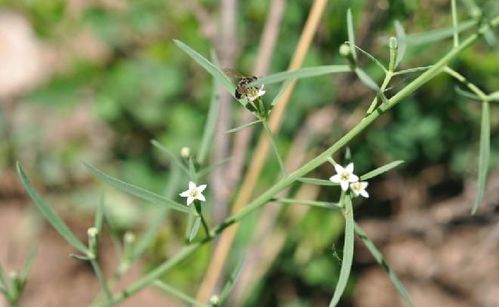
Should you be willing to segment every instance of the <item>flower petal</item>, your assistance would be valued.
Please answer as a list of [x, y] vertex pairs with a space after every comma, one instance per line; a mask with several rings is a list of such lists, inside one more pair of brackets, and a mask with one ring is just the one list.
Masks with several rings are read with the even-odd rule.
[[191, 206], [190, 205], [194, 200], [195, 198], [189, 195], [189, 197], [187, 199], [187, 206]]
[[341, 182], [339, 174], [337, 174], [335, 175], [330, 177], [329, 180], [335, 183], [339, 183]]
[[189, 197], [190, 193], [190, 191], [188, 190], [185, 191], [179, 194], [181, 197]]
[[365, 190], [361, 190], [360, 193], [360, 195], [366, 198], [369, 198], [369, 195], [367, 191]]
[[360, 179], [359, 178], [357, 175], [353, 174], [351, 174], [348, 181], [351, 182], [356, 182]]
[[201, 185], [197, 187], [198, 194], [199, 193], [200, 193], [204, 191], [207, 186], [206, 184], [202, 185]]
[[199, 193], [196, 198], [197, 199], [204, 202], [205, 200], [206, 202], [206, 199], [203, 194]]
[[190, 181], [189, 182], [189, 190], [195, 189], [196, 188], [196, 184], [194, 182]]
[[341, 174], [344, 170], [344, 168], [340, 165], [335, 163], [334, 166], [335, 170], [337, 174]]
[[342, 181], [340, 182], [341, 188], [343, 191], [347, 191], [347, 190], [349, 186], [348, 182], [346, 181]]
[[354, 168], [354, 164], [353, 163], [349, 163], [346, 167], [347, 168], [345, 168], [347, 172], [352, 173], [353, 173]]

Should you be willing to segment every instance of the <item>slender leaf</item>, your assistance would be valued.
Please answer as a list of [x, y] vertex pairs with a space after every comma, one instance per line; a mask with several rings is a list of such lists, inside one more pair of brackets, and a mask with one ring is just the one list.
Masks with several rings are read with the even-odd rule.
[[104, 214], [104, 196], [102, 195], [99, 202], [95, 215], [94, 227], [98, 230], [98, 234], [99, 233], [101, 232]]
[[394, 73], [393, 76], [405, 74], [419, 72], [421, 71], [425, 71], [431, 68], [432, 66], [433, 65], [428, 65], [430, 66], [417, 67], [404, 70], [401, 70]]
[[296, 199], [286, 198], [282, 198], [280, 199], [275, 199], [272, 201], [277, 202], [286, 205], [294, 204], [311, 206], [313, 207], [317, 207], [329, 209], [338, 209], [340, 208], [338, 204], [337, 203], [309, 200]]
[[153, 284], [162, 290], [176, 297], [189, 304], [196, 306], [206, 307], [210, 307], [210, 305], [204, 304], [198, 301], [193, 297], [192, 297], [173, 287], [159, 280], [156, 280]]
[[381, 91], [380, 90], [379, 86], [377, 84], [365, 71], [358, 67], [357, 66], [354, 71], [357, 76], [360, 80], [360, 81], [373, 90], [377, 92]]
[[361, 180], [367, 180], [377, 176], [383, 173], [387, 172], [392, 169], [398, 166], [403, 163], [405, 162], [401, 160], [397, 160], [389, 163], [385, 165], [375, 169], [361, 176], [360, 177]]
[[334, 292], [333, 297], [329, 305], [331, 307], [333, 307], [337, 305], [345, 290], [349, 277], [353, 260], [354, 246], [354, 229], [353, 208], [351, 200], [349, 196], [346, 196], [344, 199], [345, 209], [344, 207], [345, 227], [345, 233], [343, 253], [343, 259], [341, 264], [340, 275]]
[[[168, 207], [163, 207], [154, 215], [154, 219], [148, 224], [148, 226], [144, 232], [138, 239], [133, 247], [133, 254], [132, 261], [138, 260], [157, 235], [158, 230], [163, 224], [168, 215], [169, 211]], [[181, 173], [178, 167], [173, 167], [170, 173], [166, 187], [165, 196], [169, 198], [173, 197], [179, 185], [179, 180], [181, 177]], [[195, 215], [189, 215], [189, 218], [193, 217]]]
[[304, 177], [300, 177], [302, 178], [298, 178], [297, 181], [304, 183], [313, 185], [326, 186], [337, 186], [340, 184], [327, 180], [314, 178]]
[[270, 142], [271, 146], [272, 147], [277, 160], [282, 174], [284, 176], [286, 175], [286, 171], [284, 163], [280, 155], [273, 133], [265, 120], [262, 123]]
[[221, 166], [232, 160], [232, 157], [228, 157], [228, 158], [223, 159], [220, 161], [213, 163], [213, 164], [202, 169], [198, 172], [198, 178], [202, 178], [202, 177], [207, 175], [211, 173], [212, 171]]
[[273, 108], [279, 101], [282, 96], [288, 89], [293, 89], [289, 87], [296, 81], [294, 80], [286, 80], [281, 86], [278, 93], [275, 95], [271, 103], [271, 108]]
[[129, 194], [150, 202], [165, 206], [171, 209], [181, 212], [189, 214], [195, 214], [191, 209], [170, 199], [157, 194], [142, 188], [125, 182], [106, 174], [98, 169], [92, 165], [84, 162], [84, 164], [94, 175], [102, 180], [116, 189]]
[[189, 158], [188, 164], [189, 168], [189, 176], [191, 180], [197, 183], [197, 172], [194, 163], [193, 159], [190, 156]]
[[244, 258], [242, 258], [238, 264], [235, 267], [231, 273], [227, 281], [222, 289], [220, 293], [219, 300], [220, 298], [219, 305], [221, 305], [225, 302], [233, 288], [238, 278], [243, 266], [244, 262]]
[[488, 95], [488, 98], [492, 101], [499, 101], [499, 91], [496, 91]]
[[21, 270], [20, 275], [21, 280], [26, 280], [29, 273], [34, 263], [34, 261], [36, 257], [37, 251], [37, 247], [35, 246], [33, 246], [30, 250]]
[[473, 100], [480, 100], [480, 97], [475, 94], [468, 91], [464, 90], [457, 86], [455, 86], [455, 90], [457, 94], [466, 98]]
[[162, 152], [166, 154], [174, 164], [182, 170], [188, 175], [189, 175], [189, 171], [188, 169], [176, 155], [167, 148], [157, 141], [155, 140], [151, 140], [151, 144]]
[[458, 20], [457, 13], [456, 2], [455, 0], [451, 0], [451, 10], [453, 29], [453, 46], [456, 47], [459, 45], [459, 37]]
[[402, 61], [406, 51], [407, 45], [407, 40], [405, 31], [403, 27], [399, 21], [395, 21], [395, 28], [398, 45], [398, 48], [395, 67], [397, 67]]
[[0, 264], [0, 282], [4, 289], [8, 292], [9, 292], [9, 286], [8, 281], [5, 275], [5, 273], [2, 266]]
[[259, 123], [263, 120], [259, 119], [254, 121], [253, 121], [242, 125], [235, 128], [231, 129], [225, 132], [228, 133], [226, 134], [237, 132], [244, 129]]
[[[426, 32], [420, 33], [410, 34], [406, 36], [406, 41], [408, 45], [418, 45], [432, 43], [447, 39], [454, 35], [454, 27], [447, 27], [445, 28], [437, 29]], [[467, 30], [471, 28], [477, 24], [477, 20], [469, 20], [461, 23], [457, 28], [458, 32], [460, 33]]]
[[482, 116], [481, 123], [480, 144], [479, 155], [478, 178], [478, 190], [476, 199], [472, 210], [472, 214], [475, 214], [479, 208], [483, 199], [487, 175], [488, 168], [490, 157], [490, 117], [489, 102], [482, 102]]
[[59, 234], [71, 245], [75, 248], [86, 254], [90, 251], [88, 249], [67, 226], [62, 220], [48, 205], [35, 190], [32, 185], [25, 173], [21, 163], [17, 162], [17, 172], [22, 184], [27, 192], [30, 196], [33, 201], [42, 214], [50, 223]]
[[[199, 153], [197, 156], [197, 162], [202, 165], [205, 161], [212, 143], [215, 131], [220, 105], [217, 92], [218, 88], [218, 84], [215, 79], [213, 83], [212, 93], [208, 115], [203, 131], [203, 135], [200, 146]], [[215, 63], [217, 63], [216, 56], [214, 52], [212, 52], [212, 57]]]
[[395, 287], [404, 301], [405, 301], [408, 306], [414, 306], [409, 294], [399, 279], [396, 274], [385, 259], [381, 253], [376, 247], [373, 242], [369, 239], [367, 235], [357, 223], [355, 223], [355, 232], [373, 256], [377, 263], [381, 265], [388, 275], [388, 276]]
[[292, 79], [299, 79], [319, 76], [327, 74], [335, 73], [339, 73], [350, 72], [351, 68], [347, 65], [326, 65], [324, 66], [307, 67], [291, 71], [280, 72], [263, 77], [252, 82], [247, 86], [255, 86], [263, 84], [267, 85], [280, 82], [285, 81]]
[[201, 219], [200, 217], [196, 217], [190, 231], [188, 238], [188, 242], [192, 242], [192, 241], [196, 236], [199, 230], [201, 223]]
[[232, 96], [235, 90], [235, 87], [228, 76], [220, 69], [196, 51], [191, 48], [184, 43], [177, 40], [173, 40], [175, 44], [200, 65], [210, 74], [214, 77], [216, 81], [221, 84]]
[[362, 53], [366, 56], [374, 63], [379, 67], [385, 72], [387, 71], [386, 67], [378, 60], [372, 55], [368, 52], [364, 50], [358, 46], [354, 45], [355, 49], [359, 50]]
[[357, 61], [357, 56], [355, 48], [352, 46], [355, 46], [354, 28], [353, 23], [353, 19], [351, 9], [348, 9], [347, 12], [347, 23], [348, 39], [350, 43], [350, 45], [349, 43], [351, 53], [355, 61]]

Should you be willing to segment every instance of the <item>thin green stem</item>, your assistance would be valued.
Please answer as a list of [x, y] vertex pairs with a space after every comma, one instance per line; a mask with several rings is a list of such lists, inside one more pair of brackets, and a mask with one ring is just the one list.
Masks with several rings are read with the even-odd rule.
[[[398, 104], [403, 98], [407, 97], [442, 71], [449, 61], [456, 57], [461, 52], [477, 40], [480, 34], [474, 34], [464, 41], [457, 47], [453, 49], [433, 66], [406, 86], [399, 92], [388, 100], [388, 102], [383, 104], [372, 113], [368, 115], [333, 145], [319, 155], [288, 175], [281, 179], [265, 192], [261, 194], [240, 211], [236, 214], [226, 219], [222, 224], [218, 225], [210, 232], [212, 236], [201, 241], [188, 245], [181, 249], [177, 255], [160, 265], [130, 286], [113, 297], [110, 301], [103, 304], [99, 304], [94, 306], [108, 306], [122, 301], [131, 295], [146, 287], [174, 266], [188, 257], [204, 244], [212, 241], [214, 237], [221, 233], [224, 229], [237, 222], [264, 205], [269, 201], [278, 193], [287, 187], [299, 178], [302, 177], [327, 161], [330, 156], [342, 148], [363, 131], [386, 111]], [[499, 17], [497, 17], [489, 23], [493, 28], [499, 24]]]
[[154, 281], [154, 285], [166, 292], [182, 300], [187, 303], [191, 304], [195, 306], [209, 307], [209, 305], [201, 303], [192, 297], [177, 289], [159, 280]]
[[109, 288], [101, 268], [98, 262], [95, 258], [96, 257], [89, 257], [90, 259], [89, 260], [92, 266], [97, 278], [102, 291], [103, 292], [105, 296], [107, 301], [108, 301], [112, 298], [112, 294]]
[[483, 101], [488, 101], [488, 96], [477, 86], [469, 81], [462, 75], [448, 66], [447, 65], [444, 69], [444, 73], [445, 72], [466, 86]]
[[202, 211], [201, 204], [200, 202], [196, 200], [195, 203], [195, 207], [196, 211], [198, 214], [200, 218], [204, 229], [207, 236], [210, 237], [210, 230], [208, 225], [204, 217]]
[[[383, 93], [386, 89], [393, 75], [393, 72], [391, 71], [387, 71], [383, 82], [380, 88], [380, 92]], [[376, 96], [373, 100], [366, 113], [366, 114], [370, 114], [374, 111], [378, 104], [378, 96]]]
[[458, 22], [457, 13], [456, 2], [455, 0], [451, 0], [451, 4], [452, 20], [454, 33], [453, 34], [453, 46], [456, 47], [459, 45], [459, 35]]
[[318, 201], [299, 199], [284, 198], [280, 198], [278, 199], [274, 199], [273, 201], [284, 205], [299, 204], [310, 206], [323, 208], [330, 209], [340, 209], [339, 205], [337, 203], [329, 202]]
[[267, 120], [262, 120], [262, 124], [267, 135], [269, 139], [274, 152], [280, 167], [283, 176], [286, 176], [286, 170], [282, 159], [279, 153], [275, 140], [274, 136], [271, 130], [268, 125]]

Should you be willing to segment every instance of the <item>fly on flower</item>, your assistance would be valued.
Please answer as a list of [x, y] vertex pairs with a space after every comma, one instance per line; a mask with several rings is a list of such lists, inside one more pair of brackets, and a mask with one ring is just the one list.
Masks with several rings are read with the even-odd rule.
[[259, 86], [261, 87], [247, 86], [252, 82], [256, 81], [258, 78], [255, 76], [248, 77], [232, 69], [224, 69], [224, 72], [230, 77], [237, 80], [237, 82], [234, 94], [235, 98], [239, 100], [243, 100], [243, 103], [245, 103], [245, 107], [252, 112], [261, 116], [266, 116], [268, 112], [266, 111], [263, 103], [260, 98], [262, 96], [267, 92], [264, 89], [264, 85]]
[[251, 102], [252, 102], [256, 99], [265, 94], [264, 88], [263, 84], [260, 88], [254, 87], [249, 87], [248, 84], [259, 79], [255, 76], [248, 77], [232, 69], [224, 69], [224, 72], [230, 77], [238, 80], [235, 91], [234, 96], [238, 99], [246, 99]]

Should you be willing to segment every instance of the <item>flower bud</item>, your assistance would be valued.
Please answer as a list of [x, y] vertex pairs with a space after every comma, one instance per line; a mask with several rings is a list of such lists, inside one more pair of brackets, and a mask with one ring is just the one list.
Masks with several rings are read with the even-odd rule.
[[345, 57], [349, 56], [351, 51], [349, 46], [345, 43], [340, 46], [339, 51], [340, 55], [344, 56]]
[[191, 151], [190, 153], [190, 148], [188, 147], [182, 147], [180, 153], [180, 154], [182, 158], [186, 158], [186, 159], [190, 157]]

